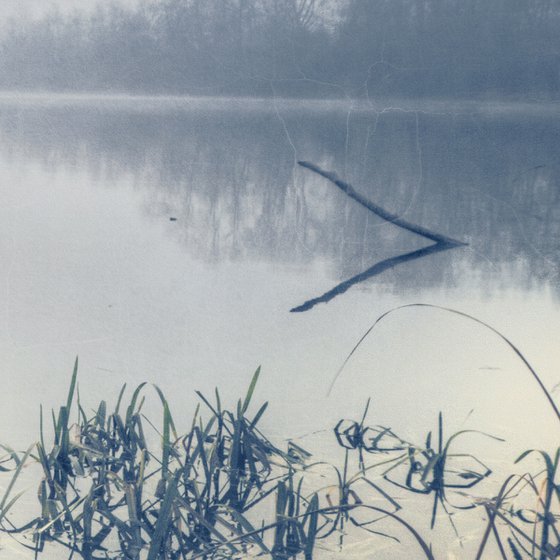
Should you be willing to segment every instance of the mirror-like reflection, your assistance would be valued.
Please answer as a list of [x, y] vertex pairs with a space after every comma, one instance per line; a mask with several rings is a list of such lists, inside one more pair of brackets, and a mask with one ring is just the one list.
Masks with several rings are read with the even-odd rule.
[[270, 106], [232, 112], [197, 107], [193, 110], [112, 110], [105, 105], [78, 107], [4, 104], [1, 114], [2, 155], [7, 161], [19, 158], [40, 162], [48, 174], [60, 169], [85, 168], [94, 181], [106, 187], [127, 176], [141, 192], [146, 212], [156, 219], [176, 220], [173, 234], [191, 256], [208, 262], [250, 260], [301, 265], [317, 259], [328, 263], [334, 284], [363, 271], [379, 260], [418, 249], [426, 243], [371, 214], [324, 181], [296, 168], [295, 158], [305, 159], [337, 172], [365, 196], [406, 219], [469, 243], [465, 250], [435, 256], [391, 270], [374, 280], [398, 294], [436, 285], [451, 287], [465, 281], [465, 274], [489, 294], [504, 282], [528, 289], [535, 285], [556, 285], [560, 255], [557, 240], [560, 233], [559, 170], [557, 160], [558, 121], [549, 116], [469, 113], [462, 114], [392, 109], [382, 111], [333, 109], [329, 111], [307, 112], [275, 108], [271, 100]]

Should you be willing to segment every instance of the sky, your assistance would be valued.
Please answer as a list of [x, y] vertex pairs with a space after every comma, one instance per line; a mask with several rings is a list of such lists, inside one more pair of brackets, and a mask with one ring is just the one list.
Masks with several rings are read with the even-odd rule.
[[[118, 4], [131, 6], [137, 4], [140, 0], [0, 0], [0, 23], [8, 20], [19, 15], [38, 17], [51, 10], [54, 6], [66, 12], [78, 9], [81, 11], [85, 9], [91, 9], [100, 4], [105, 5]], [[327, 22], [332, 20], [335, 16], [336, 11], [345, 3], [345, 0], [326, 0], [323, 4], [323, 13]]]
[[56, 6], [65, 11], [69, 11], [76, 9], [92, 8], [98, 4], [106, 4], [106, 5], [118, 3], [125, 4], [133, 4], [136, 0], [0, 0], [0, 18], [4, 20], [20, 14], [39, 16], [48, 11], [54, 6]]

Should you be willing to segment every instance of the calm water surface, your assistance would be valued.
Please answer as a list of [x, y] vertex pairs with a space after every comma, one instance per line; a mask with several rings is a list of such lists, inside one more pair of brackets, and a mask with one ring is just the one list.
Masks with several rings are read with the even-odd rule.
[[[450, 430], [468, 427], [484, 429], [510, 440], [491, 461], [510, 460], [523, 446], [554, 442], [559, 432], [536, 385], [504, 342], [474, 323], [431, 308], [410, 308], [394, 312], [379, 324], [349, 362], [327, 399], [328, 387], [351, 348], [381, 314], [397, 306], [419, 302], [452, 307], [489, 322], [518, 345], [551, 388], [560, 380], [560, 284], [560, 211], [559, 112], [556, 107], [410, 103], [375, 104], [168, 99], [2, 97], [0, 101], [0, 363], [2, 367], [1, 440], [18, 447], [36, 437], [39, 402], [48, 409], [62, 402], [75, 356], [79, 354], [81, 399], [94, 405], [97, 398], [114, 398], [123, 382], [133, 386], [144, 380], [157, 383], [168, 395], [185, 427], [193, 408], [195, 388], [208, 393], [217, 385], [230, 400], [242, 393], [257, 365], [264, 368], [257, 397], [272, 401], [267, 426], [278, 438], [297, 437], [320, 453], [331, 448], [331, 434], [305, 435], [332, 426], [338, 417], [359, 417], [367, 397], [372, 396], [371, 421], [389, 424], [405, 436], [418, 439], [435, 426], [438, 411], [443, 411]], [[338, 173], [361, 193], [393, 213], [470, 245], [397, 266], [306, 312], [290, 314], [290, 310], [382, 260], [425, 246], [427, 241], [376, 217], [321, 177], [296, 165], [301, 158]]]

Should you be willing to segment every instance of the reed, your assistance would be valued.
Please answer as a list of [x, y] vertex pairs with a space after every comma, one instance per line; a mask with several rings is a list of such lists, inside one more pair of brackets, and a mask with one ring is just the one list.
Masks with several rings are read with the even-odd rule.
[[[495, 550], [501, 559], [537, 558], [541, 560], [557, 558], [560, 553], [560, 533], [556, 525], [560, 515], [560, 452], [527, 450], [517, 460], [517, 468], [531, 457], [539, 458], [544, 468], [507, 477], [496, 495], [481, 498], [471, 491], [482, 481], [494, 475], [481, 458], [460, 450], [462, 437], [473, 430], [448, 433], [440, 412], [435, 430], [429, 430], [421, 443], [408, 441], [386, 426], [369, 423], [370, 401], [358, 419], [341, 419], [333, 428], [333, 440], [338, 443], [341, 461], [315, 462], [311, 453], [291, 442], [279, 447], [259, 429], [269, 403], [254, 406], [253, 399], [261, 368], [254, 372], [245, 395], [229, 407], [224, 405], [217, 389], [211, 398], [197, 391], [199, 402], [187, 430], [179, 433], [166, 396], [157, 386], [142, 383], [130, 393], [124, 385], [112, 409], [104, 399], [87, 413], [78, 389], [78, 363], [76, 359], [67, 392], [58, 410], [51, 412], [50, 429], [42, 414], [38, 441], [23, 452], [2, 445], [0, 473], [8, 482], [0, 498], [0, 529], [39, 557], [52, 542], [70, 558], [89, 560], [125, 559], [129, 560], [214, 559], [260, 557], [275, 560], [320, 560], [323, 549], [343, 550], [347, 539], [363, 533], [398, 543], [404, 532], [416, 542], [415, 549], [403, 548], [402, 557], [436, 559], [430, 541], [431, 531], [443, 517], [457, 530], [452, 516], [460, 509], [483, 512], [474, 560], [485, 558]], [[32, 464], [40, 468], [37, 512], [20, 512], [29, 517], [22, 525], [12, 519], [22, 493], [17, 490], [25, 468]], [[431, 512], [423, 535], [398, 494], [429, 500]], [[552, 398], [522, 353], [502, 335], [484, 323], [516, 352], [553, 405]], [[142, 408], [150, 394], [160, 403], [160, 421], [147, 417]], [[334, 472], [334, 485], [316, 484], [313, 472]], [[502, 441], [488, 433], [474, 432], [481, 437]]]

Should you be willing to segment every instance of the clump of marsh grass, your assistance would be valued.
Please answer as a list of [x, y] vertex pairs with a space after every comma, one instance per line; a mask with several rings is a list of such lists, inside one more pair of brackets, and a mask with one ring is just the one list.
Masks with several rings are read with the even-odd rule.
[[[440, 412], [435, 431], [429, 431], [421, 445], [407, 441], [387, 426], [368, 424], [369, 399], [360, 420], [341, 419], [334, 427], [333, 434], [343, 454], [342, 466], [314, 461], [311, 453], [289, 441], [284, 449], [269, 440], [259, 427], [268, 405], [253, 406], [253, 395], [261, 371], [257, 369], [244, 396], [231, 407], [224, 406], [217, 389], [211, 399], [197, 391], [199, 401], [188, 430], [179, 434], [165, 394], [156, 386], [141, 384], [128, 396], [124, 385], [113, 409], [103, 400], [88, 414], [82, 405], [77, 387], [78, 363], [76, 359], [68, 393], [58, 411], [52, 411], [48, 435], [42, 412], [39, 441], [21, 453], [3, 445], [0, 472], [12, 477], [0, 498], [0, 531], [17, 538], [38, 557], [50, 543], [68, 551], [68, 557], [89, 560], [182, 560], [262, 557], [274, 560], [320, 560], [322, 551], [330, 546], [343, 551], [347, 537], [361, 531], [398, 542], [403, 531], [413, 538], [418, 548], [402, 552], [408, 557], [436, 559], [431, 546], [419, 532], [392, 490], [431, 500], [430, 528], [435, 527], [440, 507], [459, 536], [453, 517], [455, 510], [477, 509], [485, 514], [473, 559], [479, 560], [496, 550], [502, 560], [530, 558], [549, 559], [560, 557], [560, 534], [557, 525], [560, 514], [560, 450], [554, 454], [530, 450], [521, 455], [516, 463], [522, 465], [531, 457], [538, 457], [543, 465], [540, 471], [508, 476], [497, 494], [483, 499], [470, 494], [471, 489], [493, 474], [481, 459], [457, 449], [463, 435], [474, 430], [464, 430], [447, 435]], [[24, 468], [32, 463], [41, 470], [37, 513], [21, 526], [11, 518], [21, 493], [15, 490]], [[162, 407], [159, 422], [147, 417], [142, 408], [151, 390]], [[537, 374], [518, 349], [501, 334], [489, 327], [516, 351], [551, 403], [555, 404]], [[323, 468], [334, 474], [334, 484], [317, 484], [312, 474]], [[389, 534], [388, 523], [398, 530]]]
[[[10, 450], [2, 466], [4, 470], [16, 469], [1, 503], [2, 530], [8, 534], [30, 536], [33, 544], [21, 543], [40, 555], [48, 543], [56, 543], [68, 551], [69, 557], [78, 556], [87, 560], [109, 559], [170, 559], [271, 557], [275, 560], [300, 558], [312, 560], [318, 543], [343, 534], [345, 522], [351, 521], [354, 526], [382, 535], [354, 517], [354, 511], [366, 509], [393, 520], [412, 533], [427, 557], [431, 558], [429, 548], [417, 532], [396, 514], [399, 505], [374, 484], [370, 483], [386, 501], [387, 508], [365, 503], [354, 488], [356, 483], [367, 477], [348, 477], [347, 462], [342, 472], [334, 468], [340, 482], [334, 491], [322, 496], [319, 489], [308, 488], [307, 470], [315, 466], [308, 451], [290, 442], [284, 450], [272, 443], [259, 429], [259, 423], [267, 408], [267, 402], [252, 412], [251, 402], [260, 371], [254, 374], [246, 394], [233, 409], [225, 408], [217, 390], [212, 400], [198, 392], [200, 400], [187, 433], [179, 436], [167, 399], [158, 387], [153, 388], [161, 403], [162, 413], [160, 430], [142, 412], [148, 384], [140, 384], [125, 403], [126, 390], [123, 386], [113, 411], [103, 400], [89, 416], [77, 396], [77, 360], [65, 403], [52, 415], [52, 446], [48, 446], [42, 420], [40, 440], [23, 455]], [[16, 526], [6, 517], [20, 495], [11, 495], [24, 464], [35, 461], [43, 471], [38, 490], [39, 513], [23, 526]], [[160, 444], [153, 447], [147, 429], [154, 431]]]
[[[475, 559], [481, 560], [492, 540], [501, 560], [527, 558], [543, 560], [560, 558], [560, 531], [557, 524], [560, 519], [560, 447], [552, 454], [542, 450], [531, 449], [522, 453], [515, 462], [519, 466], [530, 456], [537, 456], [543, 465], [540, 470], [507, 476], [497, 495], [484, 498], [476, 498], [468, 505], [452, 505], [447, 498], [445, 489], [456, 489], [462, 495], [492, 473], [482, 461], [470, 454], [450, 453], [450, 444], [468, 431], [461, 431], [450, 436], [444, 445], [442, 415], [439, 416], [437, 450], [431, 447], [432, 432], [428, 434], [424, 449], [406, 443], [394, 434], [391, 429], [380, 426], [364, 428], [365, 413], [361, 423], [341, 420], [335, 430], [339, 444], [347, 449], [357, 449], [360, 454], [360, 464], [363, 465], [363, 453], [394, 452], [406, 449], [408, 460], [402, 455], [395, 458], [392, 466], [383, 473], [383, 478], [397, 487], [419, 494], [433, 494], [431, 528], [435, 524], [438, 505], [442, 507], [453, 525], [448, 505], [457, 509], [485, 508], [487, 523], [481, 530], [482, 535]], [[455, 315], [482, 326], [504, 343], [522, 363], [531, 380], [535, 382], [556, 419], [560, 422], [560, 409], [539, 375], [519, 348], [503, 334], [487, 323], [464, 312], [436, 305], [416, 303], [400, 306], [381, 315], [364, 334], [347, 357], [331, 383], [329, 394], [348, 361], [363, 342], [386, 317], [401, 310], [416, 308], [434, 309]], [[404, 464], [408, 466], [404, 481], [393, 480], [391, 472], [400, 468]]]
[[123, 405], [125, 390], [124, 386], [113, 412], [108, 412], [106, 401], [100, 403], [95, 414], [88, 416], [78, 403], [79, 422], [70, 426], [69, 419], [75, 392], [77, 369], [76, 363], [66, 403], [53, 418], [54, 445], [50, 451], [45, 450], [43, 434], [37, 446], [38, 458], [44, 474], [39, 490], [41, 513], [32, 523], [37, 551], [41, 551], [47, 541], [55, 541], [86, 559], [106, 557], [136, 559], [145, 551], [147, 559], [214, 556], [222, 554], [233, 557], [254, 546], [268, 553], [259, 531], [251, 523], [246, 514], [283, 484], [298, 461], [291, 455], [275, 447], [258, 429], [258, 423], [266, 409], [266, 404], [249, 416], [249, 408], [259, 371], [254, 376], [244, 400], [232, 411], [223, 408], [217, 390], [213, 404], [199, 393], [202, 403], [210, 414], [206, 421], [198, 408], [187, 435], [178, 436], [168, 402], [160, 390], [155, 388], [162, 405], [161, 448], [156, 452], [150, 448], [145, 424], [153, 424], [141, 412], [147, 385], [143, 384], [135, 389], [127, 405]]

